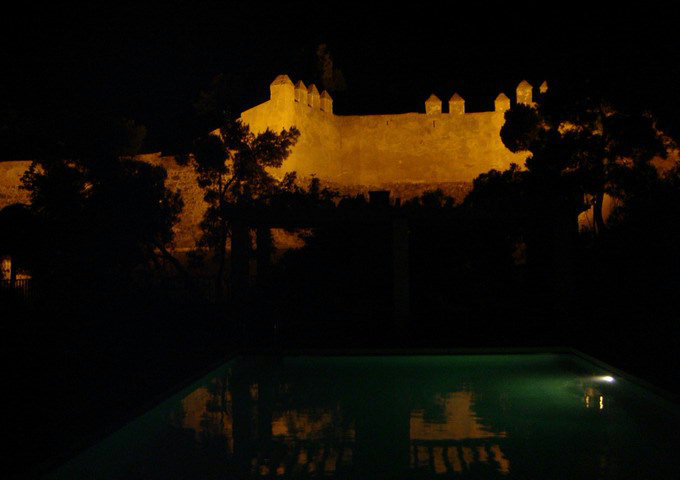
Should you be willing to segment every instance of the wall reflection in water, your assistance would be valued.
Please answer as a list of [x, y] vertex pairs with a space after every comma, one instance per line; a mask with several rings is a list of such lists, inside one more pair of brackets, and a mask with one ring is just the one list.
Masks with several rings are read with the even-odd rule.
[[510, 461], [503, 449], [508, 433], [480, 419], [475, 410], [475, 393], [468, 388], [453, 385], [448, 392], [438, 386], [419, 385], [407, 377], [396, 378], [390, 375], [375, 382], [372, 388], [361, 388], [362, 381], [329, 385], [327, 377], [301, 376], [297, 378], [258, 375], [249, 369], [248, 375], [240, 375], [232, 370], [224, 377], [214, 378], [209, 386], [198, 388], [182, 399], [180, 409], [171, 415], [174, 427], [191, 433], [199, 446], [210, 448], [221, 437], [224, 450], [212, 453], [228, 458], [229, 468], [247, 476], [306, 477], [354, 477], [367, 474], [394, 476], [418, 472], [437, 475], [476, 473], [504, 476], [510, 472]]

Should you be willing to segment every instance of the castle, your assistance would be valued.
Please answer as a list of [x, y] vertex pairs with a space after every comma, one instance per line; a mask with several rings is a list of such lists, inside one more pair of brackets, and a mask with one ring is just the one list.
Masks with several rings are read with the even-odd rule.
[[[270, 100], [241, 113], [240, 119], [256, 133], [269, 129], [276, 131], [294, 126], [300, 130], [301, 135], [290, 156], [276, 175], [281, 176], [288, 171], [296, 171], [300, 179], [314, 176], [345, 193], [350, 193], [382, 188], [391, 190], [395, 197], [407, 198], [418, 195], [427, 189], [440, 188], [459, 200], [468, 192], [473, 178], [491, 169], [507, 169], [511, 163], [523, 164], [527, 153], [512, 154], [500, 140], [500, 130], [504, 122], [504, 112], [510, 108], [510, 99], [501, 92], [495, 100], [493, 112], [466, 112], [464, 99], [455, 92], [449, 101], [446, 112], [440, 99], [432, 94], [425, 102], [425, 113], [409, 113], [386, 115], [334, 115], [332, 97], [325, 91], [320, 93], [314, 84], [307, 87], [300, 80], [294, 85], [287, 75], [279, 75], [270, 85]], [[166, 167], [168, 174], [168, 187], [182, 192], [185, 208], [176, 231], [176, 247], [181, 250], [193, 248], [200, 235], [199, 225], [206, 207], [192, 167], [178, 167], [174, 157], [153, 153], [138, 156], [143, 160]], [[21, 175], [30, 166], [30, 161], [0, 162], [0, 208], [13, 203], [29, 201], [25, 192], [19, 189]], [[531, 104], [533, 87], [524, 80], [516, 88], [516, 102]], [[545, 82], [539, 89], [543, 93], [547, 88]]]
[[[291, 155], [284, 163], [283, 170], [297, 172], [299, 177], [315, 176], [337, 186], [364, 185], [376, 187], [388, 184], [426, 184], [456, 182], [469, 183], [480, 174], [492, 169], [507, 169], [511, 163], [523, 164], [527, 154], [513, 154], [503, 145], [499, 134], [504, 121], [504, 112], [510, 108], [510, 99], [501, 92], [495, 100], [495, 110], [486, 112], [466, 112], [465, 100], [455, 92], [448, 102], [448, 112], [444, 110], [442, 101], [433, 94], [425, 102], [425, 113], [409, 113], [386, 115], [339, 116], [333, 113], [333, 100], [327, 91], [320, 93], [315, 85], [305, 86], [301, 80], [294, 85], [287, 75], [279, 75], [270, 85], [270, 99], [242, 113], [240, 118], [256, 133], [268, 128], [275, 131], [295, 125], [302, 134]], [[533, 87], [524, 80], [516, 87], [517, 102], [531, 104]], [[541, 87], [542, 92], [547, 88], [545, 82]]]

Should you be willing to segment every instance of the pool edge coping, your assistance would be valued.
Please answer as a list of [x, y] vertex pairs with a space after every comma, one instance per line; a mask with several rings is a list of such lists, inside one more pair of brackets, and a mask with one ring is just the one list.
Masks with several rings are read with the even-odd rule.
[[656, 395], [669, 404], [670, 409], [673, 410], [676, 414], [680, 414], [680, 397], [637, 376], [624, 371], [613, 366], [577, 349], [571, 348], [567, 348], [571, 353], [583, 359], [628, 381], [638, 386], [649, 390]]

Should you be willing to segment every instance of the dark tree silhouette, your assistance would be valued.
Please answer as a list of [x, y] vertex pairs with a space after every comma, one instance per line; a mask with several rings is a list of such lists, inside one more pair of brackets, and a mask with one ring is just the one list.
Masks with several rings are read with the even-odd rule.
[[165, 186], [166, 172], [164, 168], [134, 159], [131, 155], [140, 144], [140, 130], [132, 123], [117, 124], [122, 127], [100, 132], [98, 139], [86, 138], [66, 146], [52, 155], [44, 155], [35, 160], [22, 178], [22, 187], [29, 192], [31, 201], [30, 209], [40, 224], [42, 243], [34, 256], [39, 258], [34, 267], [39, 277], [51, 279], [54, 284], [64, 281], [85, 287], [89, 281], [100, 287], [109, 282], [124, 284], [135, 270], [159, 267], [164, 259], [178, 265], [167, 249], [173, 239], [173, 227], [177, 222], [183, 205], [180, 194], [169, 191]]
[[218, 295], [222, 293], [226, 269], [226, 252], [227, 240], [231, 236], [232, 250], [232, 258], [246, 255], [246, 252], [239, 252], [237, 247], [242, 247], [247, 241], [247, 231], [243, 225], [235, 225], [236, 211], [251, 207], [276, 192], [282, 183], [272, 176], [268, 169], [281, 167], [299, 137], [299, 132], [295, 127], [276, 133], [269, 130], [256, 135], [249, 131], [249, 127], [237, 120], [225, 122], [221, 127], [218, 134], [211, 134], [198, 140], [195, 145], [192, 163], [197, 173], [199, 186], [205, 191], [204, 198], [209, 207], [201, 224], [203, 235], [200, 244], [212, 250], [217, 266], [216, 287]]
[[445, 194], [442, 189], [436, 189], [434, 190], [427, 190], [420, 196], [405, 202], [405, 206], [413, 208], [424, 207], [432, 209], [444, 208], [451, 208], [454, 206], [455, 202], [454, 198]]
[[[534, 105], [517, 104], [507, 111], [501, 133], [502, 142], [513, 152], [529, 152], [525, 169], [514, 166], [503, 172], [492, 171], [479, 176], [464, 203], [473, 216], [483, 215], [494, 228], [526, 250], [527, 292], [539, 308], [554, 308], [557, 315], [575, 313], [588, 302], [597, 303], [606, 283], [607, 273], [600, 277], [594, 273], [602, 266], [626, 263], [626, 258], [616, 256], [624, 239], [608, 239], [603, 214], [603, 200], [606, 195], [622, 200], [625, 206], [612, 216], [612, 225], [627, 216], [640, 218], [641, 205], [649, 206], [650, 199], [659, 195], [668, 180], [661, 181], [655, 167], [655, 158], [665, 158], [672, 143], [657, 127], [654, 118], [648, 113], [616, 108], [602, 95], [589, 92], [580, 86], [572, 86], [568, 90], [556, 88], [540, 95]], [[589, 208], [593, 208], [596, 228], [592, 235], [578, 235], [578, 215]], [[617, 235], [626, 229], [617, 226]]]
[[533, 177], [543, 185], [541, 198], [553, 207], [563, 207], [566, 214], [578, 215], [579, 211], [592, 205], [597, 232], [604, 232], [605, 226], [602, 212], [604, 195], [608, 194], [620, 198], [627, 185], [626, 180], [652, 168], [650, 163], [655, 156], [665, 158], [669, 141], [656, 127], [655, 121], [649, 113], [624, 112], [602, 97], [584, 92], [577, 88], [560, 90], [554, 88], [540, 96], [536, 105], [515, 104], [505, 115], [505, 123], [501, 130], [501, 139], [512, 152], [530, 151], [525, 165]]
[[466, 197], [463, 203], [463, 208], [486, 216], [496, 227], [510, 237], [518, 238], [526, 234], [530, 219], [530, 213], [532, 209], [532, 202], [529, 189], [529, 174], [526, 170], [522, 170], [518, 165], [512, 164], [509, 169], [504, 171], [492, 170], [484, 174], [479, 175], [473, 182], [473, 189]]

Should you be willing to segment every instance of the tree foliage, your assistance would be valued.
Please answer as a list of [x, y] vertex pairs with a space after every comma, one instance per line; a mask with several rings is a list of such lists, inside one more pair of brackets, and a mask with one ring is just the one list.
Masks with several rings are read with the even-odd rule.
[[553, 206], [563, 206], [574, 214], [593, 205], [598, 232], [605, 228], [602, 212], [604, 193], [621, 199], [636, 177], [649, 174], [652, 169], [651, 162], [655, 157], [665, 158], [669, 141], [657, 128], [653, 117], [649, 113], [623, 111], [600, 96], [590, 94], [579, 89], [553, 89], [539, 97], [536, 105], [515, 104], [505, 115], [505, 123], [501, 130], [501, 139], [512, 152], [529, 152], [526, 167], [537, 184], [543, 185], [542, 198]]
[[264, 202], [284, 187], [289, 186], [290, 178], [282, 183], [270, 173], [270, 169], [280, 168], [289, 155], [299, 136], [299, 131], [294, 127], [276, 133], [268, 129], [260, 134], [253, 134], [248, 126], [237, 120], [225, 122], [217, 132], [199, 139], [196, 143], [191, 161], [197, 174], [198, 185], [204, 190], [204, 199], [208, 205], [201, 227], [203, 234], [200, 244], [214, 251], [217, 267], [217, 284], [220, 291], [225, 271], [226, 251], [227, 240], [233, 233], [233, 220], [238, 211]]
[[[130, 155], [139, 145], [138, 135], [129, 136], [131, 124], [125, 123], [122, 131], [118, 129], [99, 133], [101, 143], [89, 138], [77, 143], [72, 143], [50, 155], [43, 155], [34, 160], [22, 179], [22, 188], [30, 192], [30, 209], [39, 224], [41, 241], [34, 254], [40, 260], [35, 262], [34, 275], [40, 278], [58, 281], [68, 278], [75, 283], [122, 281], [136, 271], [160, 266], [163, 258], [174, 261], [167, 249], [173, 241], [173, 227], [178, 221], [183, 204], [180, 194], [169, 190], [165, 184], [167, 174], [164, 168], [138, 160]], [[132, 128], [138, 134], [140, 129]]]

